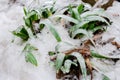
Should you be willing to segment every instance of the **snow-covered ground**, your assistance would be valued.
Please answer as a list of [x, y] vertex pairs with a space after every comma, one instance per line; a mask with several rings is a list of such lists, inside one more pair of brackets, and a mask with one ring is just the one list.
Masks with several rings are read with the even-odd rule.
[[[23, 4], [27, 6], [31, 3], [32, 0], [26, 1], [28, 0], [19, 0], [15, 3], [14, 4], [10, 3], [11, 5], [12, 6], [8, 6], [9, 0], [0, 0], [0, 80], [56, 80], [55, 72], [53, 68], [49, 66], [49, 62], [48, 51], [52, 51], [57, 43], [52, 34], [50, 32], [48, 35], [49, 30], [48, 29], [44, 29], [40, 35], [39, 33], [39, 38], [37, 39], [33, 39], [29, 41], [32, 45], [34, 45], [39, 49], [38, 52], [37, 54], [36, 52], [36, 57], [38, 61], [38, 67], [34, 67], [34, 66], [30, 64], [25, 62], [24, 54], [21, 53], [24, 47], [21, 42], [21, 40], [17, 38], [13, 44], [12, 41], [14, 38], [14, 37], [11, 33], [11, 31], [15, 30], [17, 27], [23, 24], [23, 15], [24, 17], [23, 10]], [[120, 3], [116, 2], [114, 2], [114, 5], [107, 10], [106, 13], [111, 19], [113, 22], [113, 23], [103, 35], [103, 40], [105, 40], [112, 37], [115, 37], [115, 41], [119, 42], [120, 44], [120, 9]], [[58, 32], [62, 38], [63, 41], [66, 41], [72, 43], [76, 45], [79, 45], [79, 40], [74, 40], [68, 37], [68, 34], [66, 30], [62, 27], [57, 25], [56, 28]], [[120, 61], [119, 61], [115, 64], [114, 69], [114, 70], [109, 72], [108, 75], [110, 78], [111, 76], [111, 80], [120, 80]], [[98, 51], [103, 54], [107, 54], [116, 49], [115, 47], [111, 47], [109, 43], [108, 45], [104, 46], [105, 47], [98, 46]], [[58, 0], [57, 5], [61, 6], [65, 4], [68, 4], [68, 1], [71, 2], [75, 1], [73, 0]], [[94, 80], [101, 80], [101, 76], [96, 73], [97, 74]], [[46, 2], [44, 0], [40, 0], [40, 5], [42, 2]], [[118, 53], [120, 53], [119, 51]]]

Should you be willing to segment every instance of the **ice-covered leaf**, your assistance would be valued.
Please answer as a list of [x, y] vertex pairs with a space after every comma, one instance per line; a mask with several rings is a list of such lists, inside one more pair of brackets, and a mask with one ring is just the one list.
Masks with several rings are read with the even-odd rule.
[[61, 53], [57, 54], [57, 57], [55, 62], [55, 66], [57, 71], [61, 68], [65, 57], [65, 54]]
[[65, 74], [65, 73], [69, 73], [70, 71], [71, 65], [73, 65], [77, 66], [77, 63], [74, 62], [70, 60], [65, 60], [64, 64], [65, 65], [61, 67], [62, 72]]
[[25, 15], [27, 15], [27, 13], [28, 13], [26, 8], [24, 6], [23, 10]]
[[95, 21], [104, 22], [108, 25], [110, 25], [110, 24], [104, 17], [98, 16], [86, 16], [88, 17], [84, 17], [84, 21], [89, 21], [90, 22]]
[[105, 75], [104, 75], [102, 80], [110, 80], [110, 78]]
[[61, 38], [58, 33], [57, 30], [55, 30], [54, 26], [52, 24], [49, 20], [45, 20], [39, 23], [42, 24], [46, 25], [46, 26], [50, 31], [59, 43], [61, 40], [62, 42]]
[[71, 27], [69, 31], [72, 32], [73, 32], [78, 29], [82, 27], [84, 25], [90, 22], [88, 21], [82, 21], [77, 24]]
[[35, 50], [39, 50], [37, 48], [28, 43], [27, 43], [23, 50], [24, 53], [24, 51], [27, 52], [31, 52]]
[[24, 40], [27, 41], [29, 39], [29, 35], [27, 31], [24, 26], [20, 26], [22, 27], [19, 27], [15, 30], [12, 32], [15, 36], [19, 37]]
[[28, 43], [27, 43], [23, 50], [23, 51], [25, 54], [25, 58], [26, 62], [29, 62], [34, 65], [37, 66], [37, 61], [33, 54], [32, 55], [33, 51], [38, 50], [37, 48]]
[[79, 29], [75, 31], [72, 33], [72, 38], [73, 38], [78, 34], [82, 34], [88, 36], [88, 32], [86, 30], [82, 29]]
[[120, 59], [120, 55], [114, 56], [107, 56], [109, 55], [105, 56], [107, 55], [102, 55], [94, 51], [91, 51], [91, 56], [96, 58], [109, 59]]
[[87, 80], [86, 76], [87, 78], [87, 73], [85, 61], [83, 57], [80, 53], [76, 52], [75, 52], [70, 55], [72, 55], [76, 57], [80, 65], [80, 68], [82, 72], [83, 78], [83, 80]]
[[72, 8], [72, 6], [69, 6], [69, 9], [71, 17], [75, 19], [80, 20], [80, 15], [77, 9], [78, 8]]
[[41, 14], [38, 14], [38, 12], [34, 10], [31, 10], [33, 11], [29, 11], [28, 14], [27, 12], [24, 18], [24, 21], [26, 26], [31, 28], [32, 26], [33, 21], [39, 20], [40, 19], [39, 15]]
[[[58, 43], [55, 47], [55, 52], [60, 52], [60, 49], [63, 48], [64, 48], [64, 46], [69, 48], [70, 49], [75, 48], [75, 44], [74, 46], [72, 43], [61, 41], [63, 42]], [[66, 49], [65, 48], [65, 50], [66, 50]]]
[[92, 50], [91, 52], [91, 56], [97, 58], [108, 59], [108, 57], [107, 57], [95, 52], [95, 51]]
[[74, 23], [77, 24], [79, 23], [79, 21], [71, 17], [64, 15], [55, 15], [50, 18], [62, 18], [69, 21]]
[[96, 9], [92, 11], [90, 10], [91, 11], [87, 11], [83, 13], [80, 15], [82, 17], [93, 16], [97, 15], [95, 16], [102, 16], [107, 17], [105, 14], [105, 10], [100, 8], [101, 9]]
[[37, 61], [33, 54], [30, 52], [28, 52], [28, 54], [27, 52], [25, 56], [26, 62], [30, 62], [32, 64], [36, 66], [38, 65]]

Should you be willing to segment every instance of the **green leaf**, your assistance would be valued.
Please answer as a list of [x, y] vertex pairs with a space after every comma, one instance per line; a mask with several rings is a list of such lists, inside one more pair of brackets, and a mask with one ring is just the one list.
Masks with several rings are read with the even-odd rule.
[[46, 26], [44, 24], [40, 24], [39, 28], [41, 32], [41, 30]]
[[97, 22], [90, 22], [92, 23], [88, 23], [87, 26], [86, 28], [85, 26], [85, 29], [92, 30], [95, 28], [95, 23]]
[[50, 17], [52, 18], [50, 19], [55, 18], [62, 18], [74, 23], [77, 24], [79, 23], [79, 21], [71, 17], [64, 15], [55, 15]]
[[48, 12], [47, 11], [43, 11], [42, 14], [43, 19], [44, 18], [48, 18], [49, 16]]
[[25, 7], [23, 9], [25, 15], [27, 15], [27, 11]]
[[81, 21], [77, 24], [71, 27], [69, 31], [72, 32], [78, 29], [83, 27], [84, 25], [94, 21], [104, 22], [109, 25], [109, 22], [105, 19], [103, 17], [97, 16], [89, 16], [81, 19], [83, 20]]
[[60, 52], [60, 48], [64, 47], [65, 46], [69, 47], [68, 46], [71, 48], [69, 49], [74, 48], [76, 47], [72, 44], [68, 42], [62, 42], [64, 41], [60, 42], [55, 46], [55, 52]]
[[30, 52], [28, 53], [26, 53], [25, 60], [26, 58], [26, 62], [30, 62], [32, 64], [36, 66], [38, 65], [37, 61], [33, 54]]
[[79, 20], [80, 20], [80, 15], [77, 9], [76, 8], [72, 8], [72, 6], [69, 6], [69, 10], [72, 17], [73, 18]]
[[80, 65], [80, 66], [82, 73], [84, 79], [82, 80], [87, 80], [86, 76], [87, 78], [87, 73], [85, 61], [83, 57], [80, 53], [76, 52], [75, 52], [70, 55], [72, 55], [76, 57]]
[[77, 24], [71, 27], [69, 31], [72, 32], [76, 31], [77, 30], [86, 24], [90, 22], [88, 21], [82, 21]]
[[[43, 12], [42, 10], [42, 16], [43, 18], [47, 18], [51, 16], [52, 15], [52, 11], [48, 10], [48, 8], [46, 8], [46, 10], [45, 8]], [[52, 9], [52, 8], [51, 7], [51, 9]]]
[[107, 57], [95, 52], [95, 51], [92, 50], [91, 52], [91, 56], [97, 58], [108, 59], [108, 57]]
[[97, 26], [91, 30], [94, 32], [95, 32], [99, 30], [103, 30], [105, 29], [101, 26]]
[[55, 52], [51, 51], [47, 53], [50, 55], [48, 56], [52, 56], [55, 55]]
[[72, 33], [72, 38], [73, 38], [78, 34], [83, 34], [87, 36], [88, 38], [88, 32], [86, 30], [82, 29], [79, 29], [75, 31]]
[[80, 21], [81, 20], [80, 15], [77, 9], [75, 9], [77, 8], [73, 9], [74, 17], [72, 17]]
[[108, 56], [102, 55], [92, 50], [91, 52], [91, 56], [96, 58], [109, 59], [120, 59], [120, 55], [114, 56]]
[[31, 52], [39, 49], [37, 49], [37, 48], [28, 43], [27, 43], [23, 50], [23, 52]]
[[105, 75], [104, 76], [102, 80], [110, 80], [110, 78]]
[[24, 18], [25, 25], [28, 27], [32, 27], [32, 23], [30, 19], [28, 18]]
[[65, 74], [65, 73], [69, 73], [70, 71], [71, 65], [73, 65], [77, 66], [77, 63], [74, 62], [70, 60], [65, 60], [64, 64], [65, 65], [61, 67], [62, 72]]
[[57, 54], [57, 57], [55, 62], [55, 66], [57, 71], [61, 68], [65, 57], [65, 54], [64, 53], [61, 53]]
[[46, 26], [54, 36], [58, 42], [61, 42], [61, 39], [58, 33], [55, 29], [52, 24], [49, 20], [45, 20], [39, 23], [42, 24], [46, 25]]
[[86, 16], [88, 17], [84, 17], [84, 21], [89, 21], [89, 22], [93, 21], [97, 21], [104, 22], [108, 25], [110, 25], [110, 23], [104, 18], [100, 16]]
[[27, 62], [29, 62], [34, 65], [37, 66], [37, 61], [33, 54], [32, 55], [32, 51], [39, 50], [37, 48], [28, 43], [27, 43], [23, 50], [23, 51], [25, 54], [26, 63]]
[[85, 12], [80, 15], [82, 17], [93, 16], [97, 15], [95, 16], [102, 16], [106, 17], [105, 12], [105, 10], [103, 9], [96, 9], [92, 11], [90, 10], [91, 11], [87, 11]]
[[[38, 15], [37, 11], [33, 10], [31, 12], [30, 10], [24, 18], [25, 23], [27, 27], [33, 27], [32, 26], [32, 22], [40, 19], [39, 15]], [[33, 28], [31, 28], [31, 29], [32, 29]]]
[[[36, 11], [34, 10], [30, 11], [27, 15], [26, 18], [30, 18], [29, 19], [33, 17], [38, 15]], [[35, 20], [39, 19], [35, 17], [34, 20]]]
[[25, 26], [20, 26], [22, 27], [19, 27], [15, 30], [11, 32], [16, 36], [19, 37], [24, 40], [27, 41], [29, 39], [29, 35], [27, 31], [24, 27]]
[[82, 13], [84, 9], [84, 5], [82, 4], [80, 4], [77, 9], [78, 9], [79, 14], [81, 14]]

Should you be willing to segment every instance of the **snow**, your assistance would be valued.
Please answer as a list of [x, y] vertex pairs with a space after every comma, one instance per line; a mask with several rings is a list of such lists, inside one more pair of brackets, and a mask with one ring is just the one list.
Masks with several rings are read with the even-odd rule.
[[[24, 45], [19, 38], [15, 38], [15, 39], [14, 43], [10, 42], [14, 39], [14, 37], [11, 33], [11, 31], [15, 30], [17, 27], [23, 24], [23, 15], [24, 17], [23, 10], [23, 6], [20, 4], [25, 4], [27, 7], [32, 1], [33, 0], [28, 1], [22, 0], [20, 0], [13, 4], [11, 2], [12, 6], [8, 8], [8, 0], [0, 0], [0, 80], [56, 80], [55, 71], [53, 67], [49, 66], [49, 62], [48, 51], [54, 51], [55, 45], [56, 47], [57, 42], [47, 28], [44, 29], [41, 34], [37, 34], [39, 38], [29, 40], [30, 43], [35, 46], [39, 49], [37, 53], [35, 53], [35, 55], [38, 61], [38, 67], [36, 67], [30, 64], [25, 62], [24, 54], [22, 53], [21, 53], [24, 47]], [[110, 7], [106, 12], [106, 14], [110, 17], [113, 22], [113, 23], [103, 35], [103, 40], [107, 40], [108, 38], [115, 37], [115, 41], [119, 42], [120, 44], [120, 26], [119, 28], [120, 22], [120, 16], [118, 16], [114, 14], [119, 14], [120, 15], [120, 9], [119, 11], [120, 5], [120, 3], [119, 3], [115, 1], [113, 7]], [[62, 40], [66, 42], [70, 42], [72, 44], [79, 46], [80, 42], [79, 40], [74, 40], [69, 37], [68, 38], [68, 34], [66, 30], [58, 24], [57, 26], [56, 24], [56, 29], [62, 38]], [[108, 73], [108, 76], [111, 77], [111, 80], [120, 80], [120, 76], [119, 78], [120, 72], [120, 61], [118, 61], [115, 65], [115, 66], [114, 70]], [[116, 49], [115, 47], [111, 47], [110, 44], [109, 44], [102, 47], [100, 46], [98, 47], [98, 51], [102, 54], [107, 54]], [[57, 3], [58, 6], [61, 7], [69, 2], [73, 3], [72, 2], [75, 0], [58, 0]], [[101, 80], [101, 75], [95, 72], [94, 71], [95, 76], [94, 80]], [[43, 0], [39, 0], [40, 4], [44, 2], [45, 4], [45, 1]], [[67, 49], [67, 47], [64, 48]]]

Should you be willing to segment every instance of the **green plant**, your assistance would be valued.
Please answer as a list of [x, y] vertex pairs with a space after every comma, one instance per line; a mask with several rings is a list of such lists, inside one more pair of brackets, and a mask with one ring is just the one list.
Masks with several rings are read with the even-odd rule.
[[[54, 13], [58, 11], [54, 9], [55, 2], [51, 7], [42, 6], [40, 9], [36, 9], [28, 10], [25, 8], [24, 9], [24, 15], [25, 13], [24, 19], [25, 25], [20, 27], [16, 30], [12, 32], [15, 36], [17, 36], [26, 41], [31, 37], [31, 32], [30, 34], [29, 29], [35, 37], [36, 35], [36, 34], [40, 33], [44, 27], [47, 27], [53, 35], [57, 41], [58, 42], [60, 42], [56, 46], [54, 51], [49, 52], [50, 59], [50, 63], [54, 66], [56, 70], [56, 74], [57, 78], [62, 78], [66, 76], [67, 75], [71, 75], [73, 76], [69, 76], [73, 79], [75, 75], [79, 80], [83, 75], [83, 80], [87, 80], [87, 75], [91, 74], [91, 80], [92, 80], [93, 74], [92, 76], [92, 71], [93, 69], [103, 74], [103, 80], [110, 80], [109, 77], [107, 77], [103, 68], [102, 69], [91, 59], [95, 59], [99, 61], [101, 59], [107, 60], [112, 59], [112, 60], [117, 59], [120, 57], [108, 56], [102, 55], [90, 49], [91, 43], [94, 45], [96, 40], [94, 37], [96, 37], [96, 33], [98, 36], [100, 32], [102, 33], [107, 30], [106, 29], [105, 25], [106, 26], [110, 25], [110, 20], [104, 15], [104, 11], [103, 9], [99, 9], [91, 11], [90, 10], [86, 10], [84, 5], [82, 4], [75, 6], [71, 5], [67, 6], [64, 13], [62, 14], [56, 14]], [[58, 18], [59, 21], [62, 17], [63, 18], [69, 21], [68, 22], [64, 24], [70, 27], [67, 28], [69, 34], [71, 38], [76, 39], [80, 39], [84, 37], [85, 38], [80, 46], [78, 47], [67, 42], [63, 42], [56, 29], [55, 29], [53, 24], [52, 21], [56, 21], [57, 20], [53, 18]], [[36, 66], [38, 65], [37, 59], [35, 57], [33, 53], [38, 49], [30, 44], [26, 44], [25, 48], [23, 49], [23, 53], [25, 53], [25, 56], [26, 62], [30, 62], [32, 64]], [[62, 44], [61, 43], [68, 45], [72, 48], [63, 52], [59, 50], [62, 46], [61, 47]], [[109, 66], [104, 63], [103, 62], [104, 67]], [[39, 25], [40, 26], [35, 26], [35, 24]]]
[[[107, 77], [105, 73], [107, 71], [103, 68], [108, 68], [111, 66], [103, 62], [99, 62], [99, 63], [97, 62], [99, 64], [103, 63], [101, 64], [105, 67], [102, 67], [102, 68], [97, 65], [96, 62], [96, 61], [92, 61], [92, 59], [98, 59], [96, 60], [100, 61], [100, 59], [108, 60], [111, 59], [119, 59], [119, 57], [109, 56], [102, 55], [96, 52], [97, 51], [90, 50], [87, 48], [86, 47], [90, 44], [85, 45], [84, 43], [85, 46], [84, 47], [82, 46], [78, 48], [74, 47], [75, 48], [65, 51], [62, 52], [58, 49], [60, 49], [60, 45], [58, 48], [58, 45], [56, 46], [57, 48], [55, 52], [54, 51], [50, 52], [49, 53], [49, 54], [51, 61], [50, 63], [55, 67], [56, 71], [57, 78], [60, 79], [67, 75], [72, 75], [71, 78], [73, 79], [75, 75], [79, 80], [80, 76], [79, 75], [83, 76], [83, 80], [86, 80], [86, 76], [89, 74], [91, 74], [91, 80], [92, 80], [93, 75], [92, 74], [92, 70], [95, 70], [104, 75], [103, 78], [103, 80], [110, 80], [109, 77]], [[68, 45], [71, 46], [73, 45]], [[66, 44], [65, 42], [64, 44]], [[69, 80], [69, 77], [68, 78]]]
[[[21, 32], [20, 29], [18, 33], [18, 29], [14, 31], [13, 32], [14, 35], [19, 37], [26, 41], [28, 40], [30, 36], [29, 37], [30, 33], [31, 30], [32, 33], [31, 34], [36, 36], [37, 33], [41, 33], [39, 32], [45, 27], [47, 27], [54, 36], [59, 43], [61, 40], [61, 39], [58, 33], [54, 27], [54, 26], [49, 19], [49, 17], [53, 15], [54, 14], [56, 10], [54, 9], [54, 5], [56, 3], [53, 3], [53, 5], [50, 7], [44, 7], [46, 6], [39, 8], [41, 9], [37, 9], [27, 10], [28, 9], [24, 8], [24, 13], [25, 14], [24, 19], [25, 24], [26, 25], [22, 26]], [[40, 26], [38, 26], [34, 25], [36, 24]], [[28, 30], [28, 29], [30, 29], [29, 33]]]
[[23, 53], [25, 53], [25, 58], [26, 62], [30, 62], [32, 64], [36, 66], [38, 66], [38, 63], [34, 55], [33, 56], [33, 51], [39, 50], [38, 49], [30, 44], [26, 44], [26, 45], [23, 50]]
[[67, 13], [69, 14], [65, 15], [58, 15], [52, 16], [52, 18], [59, 17], [63, 18], [69, 21], [70, 22], [66, 24], [70, 24], [69, 33], [72, 38], [78, 38], [82, 35], [86, 35], [86, 33], [89, 34], [88, 32], [93, 33], [98, 32], [96, 31], [100, 30], [104, 31], [105, 29], [106, 28], [102, 26], [106, 25], [110, 25], [109, 19], [104, 15], [104, 10], [102, 9], [100, 9], [92, 11], [86, 10], [85, 11], [84, 6], [85, 5], [81, 4], [78, 6], [72, 6], [70, 5], [67, 10]]

